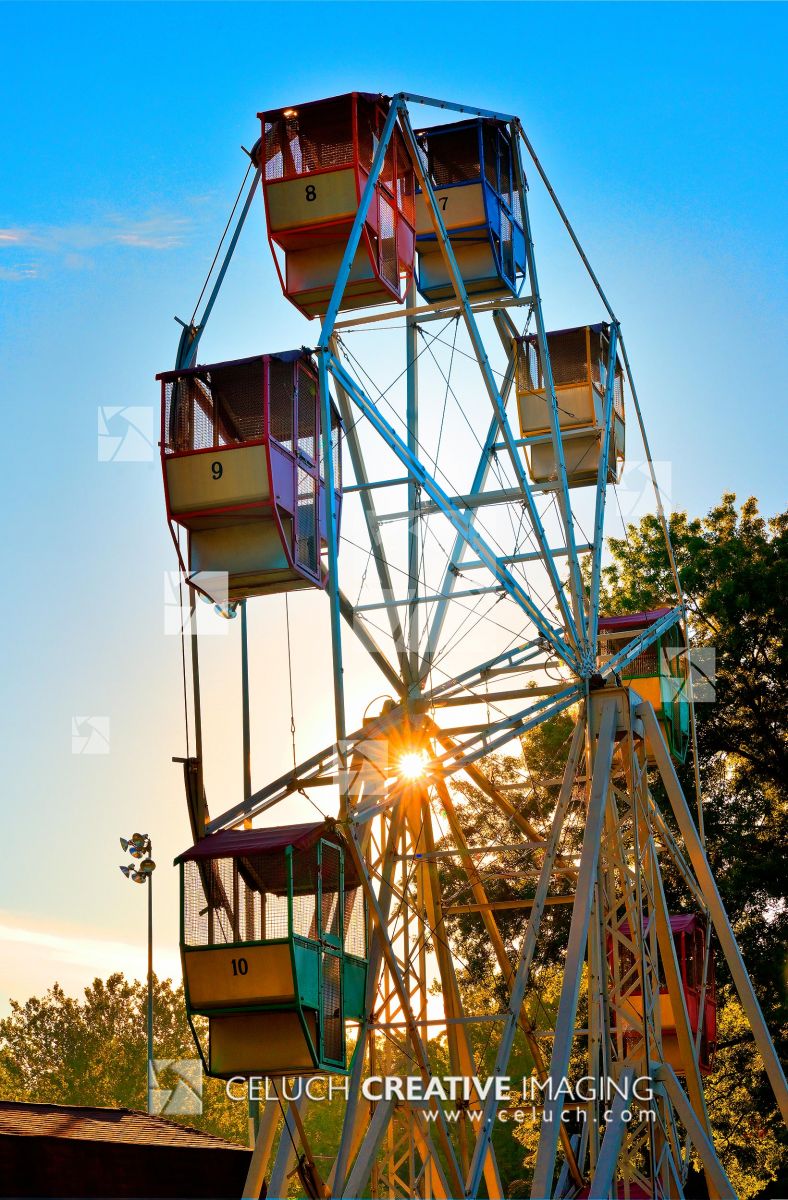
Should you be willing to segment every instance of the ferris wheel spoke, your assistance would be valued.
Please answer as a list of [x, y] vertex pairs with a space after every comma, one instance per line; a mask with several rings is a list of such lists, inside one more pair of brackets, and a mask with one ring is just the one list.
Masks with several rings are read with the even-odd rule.
[[[372, 659], [390, 683], [399, 694], [407, 687], [407, 675], [404, 681], [400, 677], [381, 648], [377, 644], [359, 611], [340, 590], [339, 594], [340, 612], [342, 617], [351, 628]], [[396, 643], [398, 649], [402, 645], [401, 641]]]
[[[449, 609], [451, 597], [467, 547], [467, 541], [461, 533], [457, 533], [440, 589], [443, 596], [433, 611], [426, 644], [419, 667], [419, 678], [423, 678], [428, 672], [439, 649], [442, 631]], [[498, 431], [498, 420], [493, 417], [485, 439], [477, 467], [470, 488], [471, 495], [481, 493], [485, 486], [491, 463], [491, 453]], [[512, 387], [514, 376], [514, 367], [511, 363], [502, 386], [502, 395], [507, 396]], [[475, 509], [468, 506], [464, 510], [464, 516], [470, 523], [475, 520]]]
[[555, 628], [547, 621], [523, 587], [494, 553], [457, 506], [410, 450], [357, 383], [335, 357], [329, 355], [328, 368], [334, 378], [343, 385], [347, 393], [387, 444], [465, 540], [486, 564], [508, 593], [528, 614], [540, 632], [554, 647], [558, 655], [573, 669], [579, 669], [580, 663], [574, 651]]
[[[358, 433], [354, 422], [347, 393], [340, 383], [335, 381], [339, 407], [345, 427], [345, 436], [357, 485], [362, 489], [359, 493], [376, 571], [384, 599], [393, 599], [395, 594], [373, 496], [369, 483], [369, 478]], [[386, 610], [399, 662], [403, 680], [407, 681], [409, 677], [409, 665], [402, 626], [395, 608], [387, 606]], [[331, 341], [332, 353], [337, 354], [338, 349], [335, 337]]]
[[390, 106], [388, 114], [373, 156], [363, 191], [360, 198], [346, 246], [335, 279], [330, 299], [323, 318], [318, 350], [323, 352], [328, 349], [343, 296], [351, 274], [355, 254], [364, 233], [365, 222], [373, 200], [377, 198], [377, 185], [386, 157], [386, 153], [400, 113], [401, 102], [395, 99]]
[[[551, 438], [558, 478], [557, 498], [569, 561], [569, 586], [576, 626], [583, 644], [584, 667], [590, 672], [593, 652], [586, 623], [583, 605], [583, 587], [576, 547], [568, 478], [559, 418], [558, 404], [539, 289], [527, 197], [523, 188], [523, 218], [527, 261], [533, 299], [533, 310], [536, 322]], [[521, 183], [525, 179], [519, 149], [519, 141], [513, 137], [516, 150], [514, 159], [516, 170]]]
[[446, 773], [452, 773], [494, 752], [542, 722], [559, 714], [576, 703], [584, 695], [579, 685], [571, 685], [558, 693], [511, 716], [507, 716], [496, 722], [486, 725], [464, 741], [456, 743], [454, 750], [444, 753], [437, 761]]
[[[430, 214], [454, 290], [460, 304], [465, 322], [484, 382], [523, 500], [527, 507], [533, 530], [543, 556], [558, 607], [562, 613], [570, 638], [579, 654], [582, 649], [584, 634], [581, 618], [580, 600], [578, 595], [574, 616], [570, 607], [548, 544], [546, 533], [508, 419], [505, 403], [497, 386], [477, 323], [473, 313], [442, 214], [431, 182], [424, 171], [411, 125], [407, 116], [403, 115], [402, 126], [410, 152], [415, 174], [427, 202]], [[522, 201], [523, 212], [527, 215], [527, 201], [523, 190]], [[571, 544], [571, 531], [566, 529], [567, 545]], [[557, 438], [560, 452], [560, 434]]]
[[507, 649], [441, 684], [425, 693], [425, 700], [429, 702], [460, 689], [480, 683], [485, 674], [495, 670], [517, 671], [528, 670], [528, 664], [543, 652], [539, 638]]
[[592, 646], [596, 646], [598, 632], [602, 550], [604, 543], [604, 524], [608, 477], [608, 468], [611, 440], [611, 427], [614, 416], [614, 401], [618, 331], [617, 327], [614, 323], [611, 327], [604, 402], [602, 446], [597, 477], [590, 597], [589, 602], [589, 641]]

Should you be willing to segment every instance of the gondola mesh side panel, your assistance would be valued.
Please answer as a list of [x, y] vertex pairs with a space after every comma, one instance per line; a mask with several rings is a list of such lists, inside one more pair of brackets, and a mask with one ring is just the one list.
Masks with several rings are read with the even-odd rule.
[[361, 888], [354, 888], [345, 892], [344, 946], [346, 953], [362, 958], [366, 958], [366, 939], [364, 905], [363, 893]]
[[341, 1061], [343, 1052], [343, 1031], [341, 985], [341, 959], [335, 954], [324, 952], [322, 956], [322, 983], [323, 1057], [331, 1061]]
[[293, 364], [276, 359], [272, 359], [269, 364], [269, 426], [271, 437], [292, 454], [293, 448], [294, 398], [294, 375]]
[[323, 933], [338, 940], [341, 933], [340, 868], [341, 860], [339, 848], [323, 843], [322, 852], [321, 879], [321, 928]]
[[187, 946], [219, 946], [236, 942], [251, 942], [288, 936], [287, 895], [269, 893], [246, 882], [254, 877], [254, 859], [216, 858], [185, 862], [184, 867], [184, 941]]

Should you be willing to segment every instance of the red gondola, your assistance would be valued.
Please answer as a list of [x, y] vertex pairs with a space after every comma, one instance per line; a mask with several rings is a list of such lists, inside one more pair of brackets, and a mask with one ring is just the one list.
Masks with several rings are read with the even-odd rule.
[[[702, 1025], [698, 1056], [699, 1069], [704, 1076], [711, 1071], [716, 1047], [716, 997], [714, 959], [713, 954], [709, 954], [704, 1001], [701, 1011], [701, 998], [707, 934], [703, 921], [695, 913], [670, 916], [670, 922], [692, 1034], [696, 1038], [701, 1020]], [[660, 1013], [664, 1060], [671, 1065], [677, 1074], [684, 1074], [684, 1066], [680, 1052], [672, 1003], [666, 985], [660, 986]], [[619, 944], [621, 984], [627, 987], [627, 976], [636, 969], [634, 959], [627, 946]], [[623, 1006], [630, 1009], [639, 1025], [642, 1021], [642, 993], [638, 988], [627, 993]], [[622, 1023], [625, 1043], [632, 1045], [641, 1036], [633, 1030], [624, 1019]], [[629, 936], [630, 925], [626, 922], [621, 925], [621, 932], [625, 937]], [[612, 967], [612, 945], [608, 941], [608, 957]], [[644, 922], [644, 935], [649, 926]]]
[[[625, 685], [637, 693], [640, 698], [652, 705], [671, 753], [680, 762], [685, 762], [690, 742], [690, 707], [687, 683], [687, 665], [683, 627], [677, 623], [670, 627], [620, 671]], [[599, 635], [598, 652], [600, 667], [672, 611], [667, 606], [639, 613], [601, 616], [598, 623]]]
[[[259, 114], [262, 124], [260, 163], [270, 243], [284, 293], [310, 319], [326, 311], [390, 105], [384, 97], [355, 93]], [[360, 308], [404, 299], [403, 280], [413, 275], [415, 245], [414, 172], [399, 128], [394, 127], [340, 308]], [[276, 247], [284, 251], [284, 272], [277, 256]]]
[[[322, 552], [326, 542], [326, 473], [322, 449], [318, 377], [310, 353], [295, 351], [162, 373], [162, 419], [161, 450], [168, 519], [188, 530], [188, 572], [200, 588], [216, 599], [233, 601], [249, 596], [325, 585], [326, 575]], [[332, 447], [335, 489], [333, 500], [335, 519], [339, 521], [341, 505], [341, 424], [332, 407]]]

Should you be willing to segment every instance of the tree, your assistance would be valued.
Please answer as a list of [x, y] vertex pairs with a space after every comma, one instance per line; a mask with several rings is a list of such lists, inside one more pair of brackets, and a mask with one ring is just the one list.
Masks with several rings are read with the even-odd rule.
[[[686, 513], [674, 513], [670, 520], [670, 534], [682, 587], [686, 598], [692, 645], [713, 648], [717, 665], [714, 702], [696, 705], [698, 747], [708, 853], [728, 912], [767, 1017], [788, 1052], [788, 1004], [783, 975], [788, 928], [785, 894], [788, 840], [788, 654], [783, 633], [788, 619], [788, 512], [765, 521], [759, 514], [756, 500], [748, 499], [737, 512], [734, 495], [727, 492], [705, 518], [689, 520]], [[610, 539], [611, 562], [604, 571], [604, 606], [611, 612], [641, 611], [670, 601], [675, 594], [662, 532], [656, 518], [647, 515], [637, 527], [630, 525], [623, 539]], [[695, 789], [688, 769], [684, 781], [689, 794]]]
[[[11, 1014], [0, 1022], [0, 1098], [35, 1102], [145, 1109], [147, 1071], [146, 986], [116, 972], [105, 981], [97, 979], [85, 989], [83, 1001], [67, 996], [57, 982], [42, 998], [32, 997], [25, 1002], [11, 1001]], [[155, 1058], [176, 1059], [197, 1057], [186, 1019], [183, 988], [154, 979]], [[245, 1102], [232, 1102], [226, 1095], [223, 1081], [205, 1078], [203, 1086], [203, 1114], [172, 1118], [236, 1142], [247, 1142], [247, 1112]]]
[[[788, 913], [785, 900], [788, 839], [788, 662], [784, 633], [788, 611], [788, 512], [764, 520], [753, 497], [737, 509], [735, 495], [727, 492], [705, 517], [690, 520], [685, 512], [673, 513], [668, 526], [685, 601], [692, 646], [715, 651], [714, 701], [696, 705], [698, 755], [707, 849], [721, 895], [779, 1053], [788, 1054], [788, 1001], [784, 976], [788, 945]], [[718, 954], [719, 1047], [715, 1068], [707, 1084], [709, 1114], [739, 1196], [788, 1195], [785, 1130], [724, 963]], [[655, 516], [646, 516], [620, 539], [609, 539], [611, 561], [604, 571], [603, 608], [612, 613], [642, 611], [675, 601], [675, 587], [661, 526]], [[690, 766], [681, 773], [688, 796], [695, 790]], [[705, 667], [713, 657], [707, 653], [700, 664]], [[775, 1191], [761, 1191], [773, 1179]]]
[[[701, 758], [706, 761], [721, 753], [728, 757], [728, 771], [738, 787], [784, 787], [788, 772], [788, 654], [783, 633], [788, 617], [788, 511], [767, 520], [759, 515], [757, 500], [749, 498], [737, 512], [735, 495], [727, 492], [705, 518], [688, 519], [686, 512], [673, 513], [668, 524], [680, 580], [686, 597], [693, 644], [716, 649], [716, 703], [701, 708], [699, 726]], [[637, 612], [673, 601], [675, 591], [662, 531], [657, 518], [649, 514], [636, 526], [630, 524], [623, 539], [608, 539], [612, 562], [604, 569], [603, 605], [609, 612]]]
[[[788, 748], [786, 648], [784, 639], [788, 602], [788, 512], [766, 521], [752, 498], [737, 509], [734, 495], [726, 493], [706, 517], [691, 519], [681, 511], [670, 516], [670, 536], [687, 607], [692, 645], [714, 650], [716, 657], [715, 701], [696, 706], [699, 758], [707, 849], [717, 882], [779, 1053], [788, 1053], [788, 1010], [784, 975], [788, 926], [785, 896], [788, 838]], [[785, 1135], [764, 1070], [723, 962], [718, 954], [719, 1044], [716, 1069], [708, 1081], [708, 1106], [727, 1169], [741, 1198], [788, 1195]], [[610, 561], [604, 569], [601, 610], [609, 614], [638, 612], [675, 602], [675, 587], [662, 529], [656, 517], [647, 516], [618, 539], [609, 539]], [[538, 727], [522, 740], [522, 759], [491, 758], [483, 765], [486, 773], [508, 784], [526, 768], [530, 787], [507, 793], [509, 800], [543, 829], [554, 800], [553, 784], [563, 765], [571, 722], [565, 717]], [[459, 810], [469, 843], [504, 841], [511, 828], [477, 789], [458, 784]], [[455, 948], [475, 981], [489, 968], [489, 950], [478, 917], [454, 917], [449, 927]], [[496, 878], [504, 863], [489, 863], [489, 893], [497, 899], [533, 894], [523, 879]], [[563, 913], [546, 910], [544, 946], [548, 960], [560, 964]], [[501, 912], [501, 927], [513, 953], [523, 919]], [[695, 793], [692, 765], [679, 770], [688, 797]], [[666, 870], [668, 900], [679, 895], [679, 884]], [[534, 1131], [523, 1128], [516, 1134], [529, 1153]]]

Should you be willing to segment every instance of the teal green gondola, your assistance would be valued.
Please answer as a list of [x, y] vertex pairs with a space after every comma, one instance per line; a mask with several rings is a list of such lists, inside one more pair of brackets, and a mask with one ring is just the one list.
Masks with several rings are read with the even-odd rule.
[[[466, 291], [472, 296], [519, 295], [526, 277], [526, 252], [523, 225], [523, 200], [517, 178], [510, 134], [505, 122], [493, 119], [476, 119], [420, 130], [416, 135], [424, 170], [433, 188]], [[431, 302], [454, 297], [454, 288], [441, 251], [430, 210], [423, 192], [419, 191], [416, 198], [416, 221], [418, 265], [417, 285], [422, 297]]]
[[[187, 1010], [200, 1054], [209, 1074], [220, 1077], [300, 1075], [322, 1071], [338, 1075], [347, 1071], [345, 1021], [359, 1021], [363, 1016], [367, 969], [365, 906], [362, 891], [340, 829], [331, 821], [266, 829], [224, 830], [199, 841], [176, 860], [181, 869], [181, 950]], [[208, 1019], [208, 1048], [206, 1052], [191, 1020], [196, 1015]]]
[[[690, 740], [690, 704], [688, 682], [688, 669], [683, 628], [679, 623], [671, 626], [620, 671], [623, 683], [652, 705], [672, 755], [680, 764], [686, 761]], [[639, 613], [599, 617], [599, 663], [603, 665], [648, 629], [671, 613], [668, 606]]]

